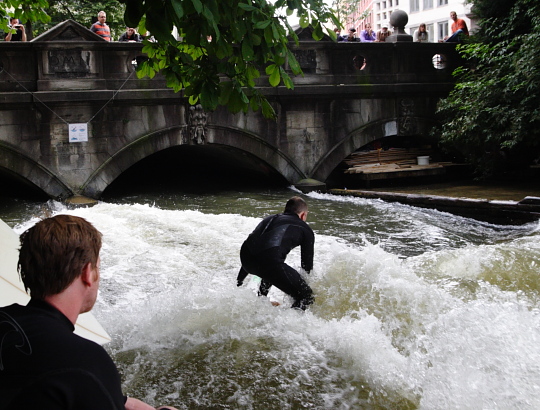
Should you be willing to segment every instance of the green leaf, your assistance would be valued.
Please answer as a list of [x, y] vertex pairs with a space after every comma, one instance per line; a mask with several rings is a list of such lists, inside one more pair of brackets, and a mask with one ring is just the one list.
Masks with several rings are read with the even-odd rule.
[[270, 74], [269, 78], [269, 82], [273, 87], [277, 87], [280, 83], [281, 80], [279, 67], [275, 67], [277, 68]]
[[143, 5], [141, 1], [127, 1], [125, 10], [124, 15], [124, 20], [126, 24], [130, 27], [137, 27], [145, 11]]
[[218, 106], [219, 96], [216, 89], [211, 85], [207, 83], [203, 87], [200, 98], [201, 103], [205, 110], [213, 110]]
[[274, 64], [269, 64], [265, 69], [266, 74], [271, 76], [274, 71], [279, 69], [279, 67]]
[[250, 35], [251, 39], [253, 45], [258, 46], [260, 45], [262, 41], [261, 37], [255, 34], [252, 34]]
[[323, 33], [321, 24], [318, 21], [314, 27], [312, 35], [313, 38], [318, 41], [322, 39], [324, 37], [324, 33]]
[[242, 54], [243, 58], [247, 61], [249, 61], [253, 60], [254, 54], [253, 49], [249, 43], [249, 42], [246, 38], [242, 43]]
[[192, 3], [194, 7], [198, 14], [201, 14], [203, 10], [203, 5], [201, 1], [202, 0], [191, 0]]
[[171, 0], [171, 4], [178, 18], [180, 19], [184, 16], [184, 12], [182, 4], [182, 0]]
[[281, 25], [274, 23], [276, 22], [272, 22], [273, 24], [271, 25], [273, 34], [273, 38], [276, 40], [280, 40], [280, 30], [277, 28], [282, 26], [279, 26]]
[[272, 119], [276, 119], [277, 117], [275, 111], [268, 101], [264, 98], [261, 102], [261, 106], [263, 115], [266, 118]]
[[250, 100], [250, 107], [252, 110], [252, 111], [256, 112], [260, 107], [258, 100], [253, 95]]
[[269, 26], [265, 28], [264, 35], [265, 40], [267, 44], [272, 45], [274, 41], [273, 36], [273, 32], [271, 27]]
[[234, 88], [232, 92], [229, 100], [229, 104], [228, 106], [231, 112], [236, 113], [237, 113], [244, 109], [245, 105], [242, 98], [243, 91], [242, 93], [241, 89]]
[[257, 10], [255, 7], [244, 3], [240, 3], [239, 2], [238, 7], [246, 11], [250, 11], [249, 12]]
[[219, 104], [224, 105], [228, 103], [233, 90], [233, 85], [231, 81], [225, 81], [220, 83], [220, 86], [221, 90], [219, 100]]
[[272, 22], [272, 20], [265, 20], [257, 22], [254, 26], [254, 29], [266, 29]]
[[283, 67], [280, 67], [280, 73], [284, 83], [287, 89], [294, 89], [294, 84], [289, 75], [288, 75]]
[[287, 59], [289, 67], [294, 74], [300, 74], [302, 71], [300, 65], [292, 52], [288, 49], [287, 50]]

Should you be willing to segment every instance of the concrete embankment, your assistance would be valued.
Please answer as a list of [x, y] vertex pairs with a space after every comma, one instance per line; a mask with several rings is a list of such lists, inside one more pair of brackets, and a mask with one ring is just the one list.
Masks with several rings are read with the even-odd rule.
[[520, 201], [509, 201], [463, 198], [456, 198], [444, 196], [389, 192], [339, 189], [331, 189], [329, 192], [336, 195], [344, 195], [374, 199], [380, 199], [389, 202], [396, 202], [413, 206], [433, 209], [479, 220], [499, 224], [511, 224], [516, 225], [540, 220], [540, 197], [528, 196]]

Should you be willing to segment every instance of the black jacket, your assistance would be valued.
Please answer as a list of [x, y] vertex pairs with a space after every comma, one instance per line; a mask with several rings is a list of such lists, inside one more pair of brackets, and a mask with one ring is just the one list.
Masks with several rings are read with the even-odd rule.
[[0, 409], [27, 409], [120, 410], [125, 408], [125, 398], [121, 391], [121, 380], [115, 364], [102, 346], [73, 334], [74, 326], [62, 313], [52, 306], [42, 301], [32, 299], [27, 306], [15, 304], [0, 309], [0, 340], [4, 340], [0, 347]]
[[244, 243], [252, 257], [258, 263], [284, 263], [287, 256], [292, 249], [301, 245], [301, 265], [304, 270], [311, 271], [313, 267], [314, 247], [314, 234], [312, 229], [294, 213], [283, 213], [264, 218], [249, 236]]

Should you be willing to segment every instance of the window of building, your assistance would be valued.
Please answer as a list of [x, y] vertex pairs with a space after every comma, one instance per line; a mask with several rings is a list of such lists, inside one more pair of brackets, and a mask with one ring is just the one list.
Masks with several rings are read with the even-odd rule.
[[437, 0], [438, 2], [438, 6], [441, 6], [448, 5], [448, 0]]
[[399, 6], [399, 0], [395, 0], [395, 5], [398, 6]]
[[389, 0], [388, 4], [390, 8], [391, 7], [393, 6], [393, 0]]
[[382, 2], [382, 7], [383, 9], [387, 8], [387, 2], [385, 1]]
[[447, 36], [448, 36], [448, 22], [446, 21], [442, 22], [437, 23], [438, 39], [442, 40], [443, 39]]
[[418, 12], [420, 9], [420, 5], [419, 7], [420, 0], [411, 0], [410, 3], [410, 8], [411, 12]]
[[434, 24], [427, 24], [426, 27], [427, 33], [428, 31], [429, 40], [430, 42], [434, 42]]
[[380, 11], [381, 6], [380, 8], [381, 4], [379, 3], [377, 3], [376, 6], [377, 6], [376, 9], [378, 11]]
[[383, 19], [386, 20], [387, 18], [387, 13], [385, 12], [383, 12]]
[[423, 0], [423, 8], [424, 10], [433, 8], [433, 0]]
[[381, 20], [381, 16], [379, 12], [376, 16], [376, 20], [379, 21]]

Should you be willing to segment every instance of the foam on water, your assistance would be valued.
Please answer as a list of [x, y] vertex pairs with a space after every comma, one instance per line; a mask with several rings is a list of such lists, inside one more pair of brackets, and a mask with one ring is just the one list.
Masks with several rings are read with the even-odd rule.
[[[441, 244], [409, 257], [387, 251], [382, 231], [380, 242], [373, 243], [365, 236], [354, 241], [317, 231], [315, 267], [307, 279], [317, 295], [315, 303], [306, 313], [291, 310], [289, 297], [273, 288], [269, 296], [283, 305], [274, 308], [266, 298], [256, 297], [257, 281], [251, 277], [245, 286], [236, 288], [240, 244], [261, 219], [233, 214], [213, 214], [190, 210], [166, 210], [147, 205], [118, 205], [101, 203], [91, 208], [73, 210], [57, 209], [87, 218], [103, 233], [101, 292], [94, 313], [114, 338], [108, 348], [122, 371], [125, 391], [152, 404], [168, 403], [179, 408], [364, 408], [411, 408], [434, 409], [461, 408], [540, 408], [540, 323], [538, 266], [540, 262], [537, 228], [503, 228], [476, 224], [462, 218], [446, 220], [447, 216], [433, 212], [408, 214], [410, 236], [422, 231]], [[485, 229], [498, 235], [499, 240], [480, 244], [460, 239], [464, 228], [479, 238]], [[402, 208], [361, 200], [350, 204], [375, 208], [398, 219]], [[295, 249], [287, 259], [293, 267], [300, 268], [299, 249]], [[329, 197], [313, 198], [328, 201]]]

